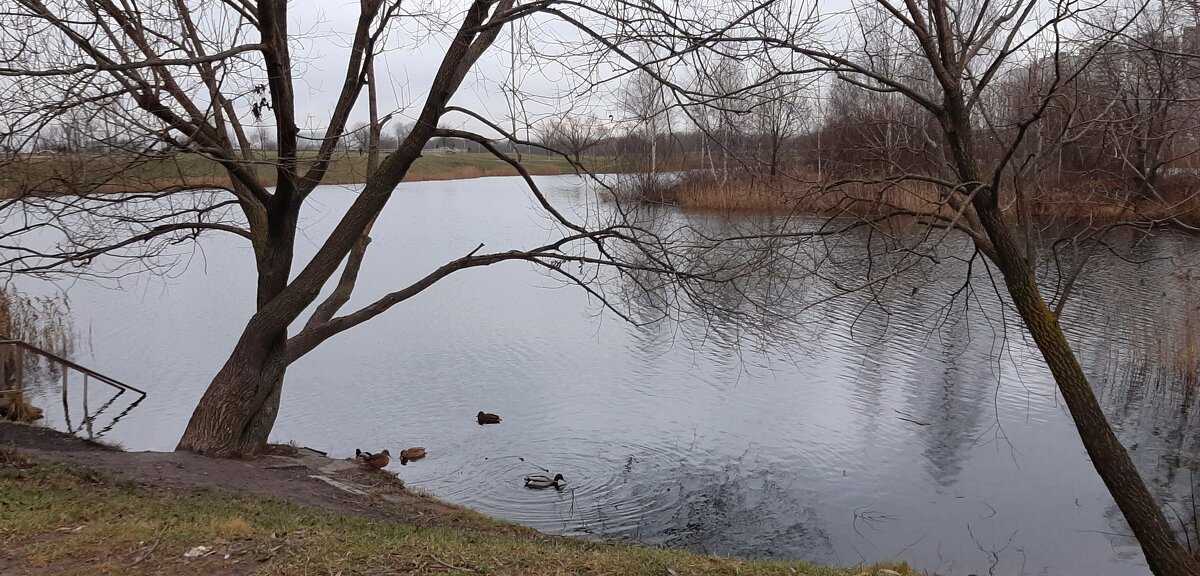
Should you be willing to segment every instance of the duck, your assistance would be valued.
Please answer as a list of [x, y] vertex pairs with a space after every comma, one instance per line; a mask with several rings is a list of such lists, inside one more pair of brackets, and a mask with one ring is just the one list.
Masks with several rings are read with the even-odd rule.
[[540, 474], [525, 476], [524, 483], [526, 488], [542, 489], [551, 487], [560, 488], [565, 484], [565, 480], [562, 474], [557, 474], [552, 478], [548, 475]]
[[487, 413], [480, 411], [477, 415], [477, 421], [479, 425], [490, 424], [497, 424], [501, 422], [501, 418], [497, 414]]
[[426, 449], [422, 447], [413, 447], [401, 451], [400, 456], [401, 460], [400, 461], [402, 465], [406, 465], [408, 461], [418, 460], [425, 457], [426, 453]]
[[390, 453], [386, 449], [378, 453], [369, 453], [356, 448], [356, 455], [355, 459], [361, 464], [376, 469], [381, 469], [387, 466], [390, 461]]

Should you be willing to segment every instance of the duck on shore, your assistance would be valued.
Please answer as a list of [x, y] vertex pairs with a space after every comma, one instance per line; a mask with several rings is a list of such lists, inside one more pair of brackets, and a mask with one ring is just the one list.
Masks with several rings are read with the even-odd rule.
[[501, 418], [496, 414], [480, 411], [477, 415], [477, 421], [479, 425], [492, 424], [497, 424], [501, 422]]
[[556, 488], [562, 488], [562, 485], [566, 483], [562, 474], [556, 474], [552, 479], [549, 475], [541, 474], [536, 474], [525, 477], [524, 482], [526, 488], [541, 489], [553, 487]]
[[414, 447], [400, 451], [401, 465], [405, 465], [410, 461], [418, 460], [425, 457], [426, 453], [426, 449], [422, 447]]
[[378, 453], [369, 453], [356, 448], [356, 461], [363, 465], [376, 469], [381, 469], [387, 466], [390, 461], [390, 452], [386, 449]]

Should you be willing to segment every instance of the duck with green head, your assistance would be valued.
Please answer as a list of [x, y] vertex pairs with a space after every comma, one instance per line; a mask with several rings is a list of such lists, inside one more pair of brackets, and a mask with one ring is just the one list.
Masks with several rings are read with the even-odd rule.
[[556, 474], [552, 479], [549, 475], [541, 474], [526, 476], [523, 484], [528, 488], [541, 489], [553, 487], [560, 490], [566, 482], [562, 474]]

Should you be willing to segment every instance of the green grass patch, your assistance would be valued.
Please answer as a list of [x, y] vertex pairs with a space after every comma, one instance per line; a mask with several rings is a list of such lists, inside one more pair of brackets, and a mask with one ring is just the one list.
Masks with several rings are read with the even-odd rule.
[[519, 574], [654, 574], [806, 575], [913, 574], [904, 566], [845, 569], [823, 568], [796, 562], [739, 560], [630, 545], [598, 543], [546, 535], [461, 510], [426, 513], [447, 515], [413, 524], [365, 518], [303, 508], [268, 499], [209, 492], [175, 493], [135, 486], [82, 467], [33, 461], [10, 455], [0, 459], [0, 572], [18, 567], [31, 574], [281, 574], [387, 574], [398, 573]]

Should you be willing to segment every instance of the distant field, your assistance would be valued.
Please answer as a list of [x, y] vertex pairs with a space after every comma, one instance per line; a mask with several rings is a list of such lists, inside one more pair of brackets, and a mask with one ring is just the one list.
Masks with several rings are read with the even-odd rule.
[[[227, 184], [228, 180], [223, 168], [215, 162], [199, 155], [187, 154], [162, 159], [138, 160], [112, 155], [86, 154], [49, 154], [24, 158], [17, 161], [0, 164], [0, 190], [6, 195], [29, 192], [40, 193], [104, 193], [154, 190], [176, 185]], [[418, 159], [407, 174], [405, 181], [465, 179], [488, 176], [509, 176], [518, 174], [511, 166], [487, 153], [429, 154]], [[365, 180], [367, 155], [351, 152], [336, 156], [323, 182], [329, 184], [361, 183]], [[573, 173], [573, 168], [562, 156], [522, 155], [522, 163], [531, 174], [546, 175]], [[273, 186], [277, 181], [273, 155], [264, 155], [255, 169], [264, 185]], [[606, 160], [593, 158], [584, 161], [594, 169], [602, 169]]]

